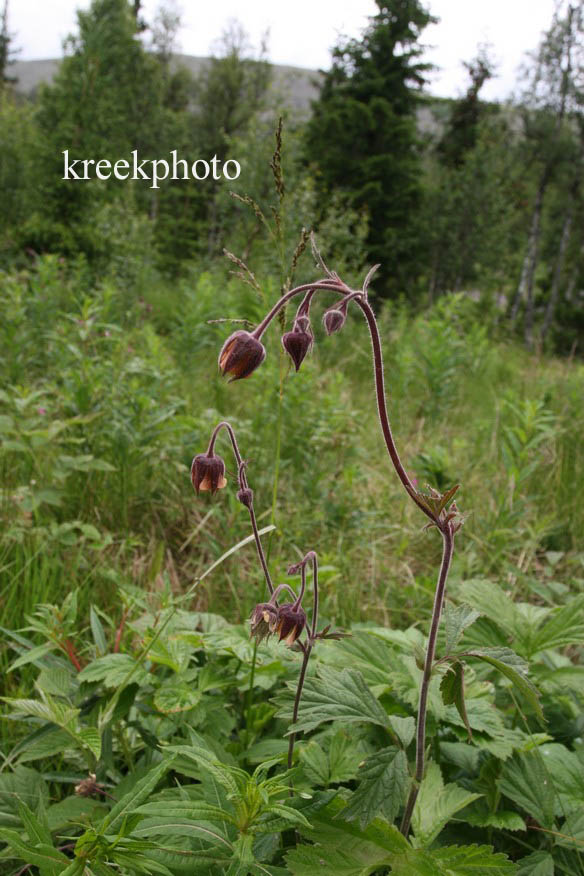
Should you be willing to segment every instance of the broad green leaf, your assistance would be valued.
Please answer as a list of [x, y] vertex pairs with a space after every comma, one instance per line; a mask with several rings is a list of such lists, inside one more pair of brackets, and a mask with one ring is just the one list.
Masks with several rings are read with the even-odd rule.
[[459, 656], [475, 657], [490, 664], [510, 680], [513, 684], [526, 698], [540, 720], [544, 721], [543, 713], [539, 699], [538, 691], [528, 678], [527, 673], [528, 668], [527, 663], [510, 649], [506, 648], [483, 648], [470, 650]]
[[20, 764], [51, 756], [64, 751], [72, 745], [71, 734], [51, 724], [47, 724], [39, 728], [19, 742], [12, 751], [12, 755]]
[[60, 876], [64, 868], [70, 864], [70, 859], [51, 845], [45, 844], [39, 844], [32, 848], [29, 841], [24, 842], [16, 831], [0, 827], [0, 840], [6, 843], [12, 851], [16, 853], [24, 862], [38, 867], [51, 876]]
[[72, 824], [79, 824], [106, 814], [104, 803], [100, 800], [71, 795], [47, 808], [47, 821], [51, 831], [61, 831], [66, 826]]
[[388, 866], [410, 848], [409, 844], [396, 828], [377, 818], [363, 831], [356, 823], [343, 820], [343, 802], [335, 798], [325, 809], [311, 815], [312, 831], [300, 827], [300, 832], [314, 842], [314, 846], [300, 845], [287, 854], [286, 862], [293, 876], [313, 876], [318, 873], [324, 876], [367, 876], [383, 866]]
[[517, 813], [510, 811], [500, 810], [494, 813], [468, 813], [461, 816], [468, 824], [479, 827], [484, 828], [490, 827], [498, 830], [521, 831], [526, 830], [525, 820]]
[[369, 757], [362, 763], [357, 776], [359, 783], [342, 813], [342, 817], [347, 820], [358, 820], [363, 829], [378, 815], [384, 816], [389, 822], [393, 822], [405, 801], [409, 783], [407, 760], [404, 752], [393, 746], [377, 752]]
[[178, 681], [165, 681], [157, 691], [154, 696], [154, 705], [159, 711], [167, 714], [187, 711], [198, 705], [202, 698], [202, 694], [198, 689], [184, 681], [176, 680]]
[[362, 748], [357, 747], [346, 732], [341, 730], [326, 740], [328, 751], [323, 750], [320, 744], [313, 740], [300, 748], [299, 755], [304, 771], [313, 784], [324, 787], [342, 782], [348, 781], [354, 778], [363, 752]]
[[404, 750], [408, 747], [414, 736], [415, 732], [416, 722], [413, 717], [401, 717], [394, 715], [390, 715], [389, 717], [392, 728], [399, 740]]
[[52, 667], [42, 669], [36, 680], [35, 685], [39, 691], [52, 695], [65, 698], [71, 695], [74, 679], [72, 672], [68, 669], [64, 667]]
[[552, 614], [539, 628], [536, 632], [531, 643], [531, 649], [533, 653], [554, 648], [560, 648], [572, 645], [584, 643], [584, 594], [572, 599], [565, 605], [560, 608], [552, 609]]
[[[290, 726], [288, 733], [309, 731], [327, 721], [338, 721], [344, 723], [360, 722], [373, 724], [390, 728], [390, 719], [368, 688], [360, 672], [352, 669], [347, 669], [340, 672], [324, 667], [319, 667], [317, 676], [308, 678], [304, 687], [297, 724]], [[287, 697], [277, 696], [274, 701], [280, 706], [278, 715], [290, 723], [292, 711], [292, 694], [296, 688], [296, 682], [288, 682], [287, 686], [290, 692]]]
[[38, 646], [32, 647], [26, 651], [10, 665], [8, 672], [11, 672], [20, 667], [29, 663], [38, 661], [47, 654], [56, 649], [56, 643], [48, 642]]
[[499, 783], [500, 791], [528, 814], [537, 820], [543, 828], [553, 829], [554, 824], [554, 787], [552, 779], [546, 768], [545, 763], [540, 752], [536, 750], [528, 753], [516, 755], [504, 765]]
[[353, 850], [342, 850], [318, 842], [316, 845], [301, 845], [287, 853], [286, 860], [288, 871], [295, 876], [350, 876], [367, 876], [372, 873], [379, 872], [379, 868], [389, 866], [391, 862], [391, 857], [384, 849], [367, 846], [362, 850], [357, 841]]
[[517, 876], [554, 876], [555, 870], [553, 857], [550, 853], [543, 851], [537, 851], [526, 857], [521, 859], [518, 864]]
[[517, 873], [517, 866], [501, 853], [493, 853], [492, 847], [473, 845], [469, 846], [451, 846], [433, 850], [428, 853], [439, 868], [439, 872], [445, 876], [510, 876]]
[[445, 654], [448, 655], [455, 649], [463, 634], [466, 628], [473, 624], [480, 616], [481, 613], [464, 603], [455, 607], [451, 602], [447, 602], [444, 613], [443, 620], [445, 635]]
[[431, 762], [427, 768], [425, 776], [421, 784], [412, 818], [412, 828], [415, 838], [415, 845], [419, 847], [428, 847], [446, 825], [453, 815], [482, 795], [471, 793], [453, 783], [444, 785], [439, 765]]
[[501, 587], [491, 581], [480, 579], [472, 579], [464, 582], [461, 588], [461, 592], [466, 602], [479, 612], [492, 620], [510, 636], [516, 637], [527, 631], [527, 625], [517, 606]]
[[543, 745], [538, 749], [548, 772], [553, 778], [553, 783], [558, 798], [557, 815], [565, 815], [576, 810], [584, 810], [584, 759], [561, 744], [556, 743]]
[[581, 852], [584, 852], [584, 807], [579, 810], [572, 812], [566, 819], [561, 829], [560, 835], [555, 834], [554, 839], [557, 844], [572, 849], [577, 849]]
[[99, 760], [101, 753], [101, 736], [97, 729], [93, 727], [87, 727], [80, 730], [76, 735], [76, 737], [84, 747], [88, 748], [97, 760]]
[[464, 666], [461, 661], [455, 660], [449, 667], [441, 682], [440, 688], [444, 704], [448, 706], [453, 704], [456, 708], [468, 732], [469, 738], [472, 738], [472, 733], [467, 714], [464, 696]]
[[[48, 792], [46, 783], [41, 774], [33, 769], [18, 765], [13, 772], [5, 772], [0, 774], [0, 821], [5, 824], [5, 814], [12, 814], [17, 817], [19, 803], [25, 803], [31, 810], [36, 811], [38, 807], [48, 802]], [[10, 819], [13, 824], [14, 819]]]
[[155, 766], [142, 778], [137, 782], [131, 790], [120, 799], [101, 823], [100, 828], [100, 833], [114, 832], [119, 828], [122, 822], [130, 813], [141, 805], [150, 795], [159, 782], [172, 766], [174, 757], [170, 756]]
[[[288, 809], [291, 808], [300, 813], [311, 823], [314, 813], [317, 813], [327, 805], [335, 797], [336, 791], [315, 792], [310, 798], [289, 798], [286, 805]], [[258, 834], [272, 834], [288, 829], [290, 821], [288, 817], [284, 818], [269, 810], [266, 814], [261, 816], [254, 824], [254, 832]]]
[[172, 801], [167, 799], [144, 804], [137, 808], [133, 813], [155, 818], [183, 819], [193, 821], [201, 820], [217, 823], [235, 823], [234, 815], [221, 808], [202, 801]]
[[130, 681], [141, 685], [148, 684], [150, 680], [149, 674], [131, 655], [117, 653], [98, 658], [86, 666], [78, 675], [79, 680], [83, 682], [102, 682], [107, 688], [116, 688], [127, 680], [129, 673], [134, 671]]
[[211, 827], [203, 822], [197, 823], [187, 819], [159, 817], [145, 818], [132, 832], [132, 837], [171, 836], [177, 835], [186, 836], [191, 836], [204, 839], [213, 844], [221, 844], [228, 849], [232, 849], [232, 844], [216, 826]]
[[25, 804], [21, 803], [18, 809], [19, 815], [27, 834], [29, 840], [35, 846], [39, 844], [43, 845], [52, 846], [52, 838], [45, 816], [43, 821]]

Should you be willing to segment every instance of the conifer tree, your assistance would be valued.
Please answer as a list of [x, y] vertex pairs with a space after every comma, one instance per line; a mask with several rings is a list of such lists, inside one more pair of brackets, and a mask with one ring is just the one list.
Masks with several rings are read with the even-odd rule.
[[421, 159], [416, 128], [416, 112], [421, 102], [421, 91], [429, 65], [420, 61], [423, 50], [419, 39], [425, 27], [435, 20], [418, 0], [376, 0], [379, 12], [372, 18], [361, 39], [342, 42], [334, 49], [332, 67], [326, 75], [308, 127], [306, 142], [306, 158], [315, 165], [317, 185], [325, 198], [337, 187], [346, 191], [350, 206], [366, 210], [369, 216], [368, 255], [370, 260], [382, 263], [385, 295], [412, 289], [412, 281], [419, 269], [417, 261], [420, 245], [417, 223], [421, 192]]

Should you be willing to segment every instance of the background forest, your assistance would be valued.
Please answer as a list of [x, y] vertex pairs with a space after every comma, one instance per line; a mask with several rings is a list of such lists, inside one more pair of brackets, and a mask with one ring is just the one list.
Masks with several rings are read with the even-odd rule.
[[[178, 873], [364, 876], [387, 873], [450, 876], [584, 874], [584, 445], [584, 187], [584, 1], [560, 2], [540, 45], [526, 58], [514, 99], [502, 105], [481, 100], [481, 89], [496, 72], [489, 49], [470, 47], [459, 100], [429, 97], [423, 33], [432, 19], [420, 0], [383, 0], [362, 37], [338, 42], [309, 111], [297, 108], [262, 48], [250, 46], [243, 26], [231, 22], [209, 61], [195, 76], [176, 60], [179, 17], [168, 7], [146, 22], [138, 0], [94, 0], [78, 19], [54, 80], [26, 97], [14, 81], [15, 46], [6, 2], [0, 22], [0, 645], [4, 703], [0, 732], [0, 872], [7, 874]], [[402, 459], [414, 483], [442, 492], [458, 482], [467, 519], [457, 540], [438, 652], [455, 661], [438, 667], [430, 686], [427, 765], [408, 838], [397, 830], [412, 774], [416, 708], [441, 547], [389, 470], [376, 420], [369, 341], [352, 309], [338, 339], [315, 322], [315, 346], [296, 374], [278, 338], [293, 325], [289, 307], [266, 333], [267, 359], [251, 378], [231, 386], [217, 375], [217, 354], [230, 332], [255, 326], [283, 292], [319, 276], [307, 239], [313, 229], [325, 262], [356, 290], [372, 263], [381, 264], [369, 291], [383, 341], [389, 413]], [[248, 618], [266, 595], [233, 465], [223, 444], [228, 489], [196, 497], [189, 482], [191, 459], [205, 450], [216, 423], [230, 421], [242, 449], [275, 586], [310, 548], [319, 552], [320, 621], [352, 635], [317, 645], [300, 708], [292, 774], [285, 769], [300, 655], [280, 644], [250, 640]], [[62, 180], [64, 151], [114, 162], [137, 148], [141, 158], [238, 159], [243, 171], [236, 181], [86, 181]]]

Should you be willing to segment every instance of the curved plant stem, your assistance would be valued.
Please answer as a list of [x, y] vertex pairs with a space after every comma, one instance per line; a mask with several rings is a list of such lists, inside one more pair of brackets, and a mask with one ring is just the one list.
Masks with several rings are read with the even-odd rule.
[[411, 498], [415, 503], [432, 521], [436, 522], [434, 515], [417, 497], [417, 493], [400, 459], [393, 437], [388, 415], [385, 393], [382, 350], [379, 332], [375, 316], [369, 302], [363, 297], [356, 297], [355, 301], [364, 313], [370, 333], [373, 351], [375, 385], [379, 419], [387, 450], [398, 477]]
[[[305, 648], [302, 665], [298, 681], [297, 689], [294, 704], [291, 724], [295, 724], [297, 720], [299, 708], [309, 658], [313, 647], [309, 643]], [[293, 755], [296, 736], [296, 733], [292, 733], [289, 738], [288, 759], [288, 769], [291, 769], [293, 761]], [[294, 793], [290, 788], [290, 794]]]
[[[248, 489], [247, 478], [245, 472], [245, 463], [241, 456], [234, 431], [230, 424], [226, 421], [221, 421], [214, 429], [210, 439], [207, 451], [207, 456], [212, 456], [214, 451], [214, 446], [218, 435], [222, 428], [225, 428], [230, 438], [234, 454], [238, 467], [238, 475], [239, 485], [241, 489]], [[270, 595], [274, 593], [274, 588], [268, 567], [266, 558], [260, 538], [252, 499], [247, 505], [255, 541], [258, 556]]]
[[443, 555], [435, 594], [430, 631], [426, 653], [419, 700], [416, 735], [416, 769], [402, 821], [400, 830], [404, 837], [408, 834], [414, 807], [419, 791], [419, 786], [423, 778], [425, 763], [425, 741], [428, 693], [435, 653], [437, 635], [444, 601], [446, 582], [453, 552], [453, 535], [451, 526], [447, 523], [441, 531], [443, 539]]
[[[313, 575], [313, 606], [311, 630], [304, 648], [303, 661], [298, 681], [291, 722], [292, 726], [297, 722], [299, 707], [309, 659], [315, 641], [318, 619], [319, 596], [318, 591], [318, 560], [316, 552], [311, 550], [305, 556], [302, 562], [300, 571], [302, 576], [301, 594], [298, 600], [298, 604], [305, 590], [306, 572], [306, 564], [311, 560]], [[289, 740], [288, 759], [288, 769], [292, 769], [296, 733], [292, 733]], [[291, 786], [290, 794], [294, 793]]]

